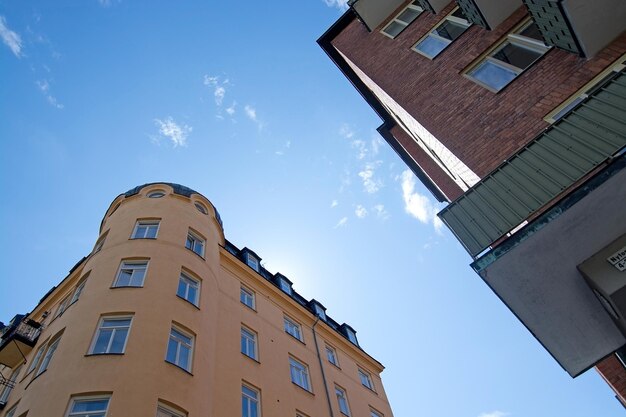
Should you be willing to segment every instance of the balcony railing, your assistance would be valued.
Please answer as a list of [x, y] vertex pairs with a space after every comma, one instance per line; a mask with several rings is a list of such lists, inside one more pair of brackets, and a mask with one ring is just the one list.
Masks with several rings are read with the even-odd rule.
[[36, 342], [39, 336], [41, 329], [41, 324], [33, 320], [26, 318], [21, 315], [19, 315], [14, 317], [14, 318], [7, 327], [3, 329], [3, 332], [0, 338], [0, 352], [10, 341], [17, 340], [32, 347]]
[[540, 210], [599, 166], [621, 151], [626, 145], [626, 74], [623, 69], [616, 76], [574, 108], [519, 151], [441, 211], [438, 215], [451, 230], [474, 259], [486, 249], [507, 235]]

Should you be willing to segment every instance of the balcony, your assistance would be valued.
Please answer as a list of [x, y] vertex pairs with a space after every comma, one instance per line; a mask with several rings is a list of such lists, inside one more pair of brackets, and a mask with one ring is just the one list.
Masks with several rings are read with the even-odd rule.
[[523, 5], [521, 0], [456, 0], [465, 15], [471, 23], [481, 26], [487, 30], [491, 30], [495, 28], [513, 13], [513, 12]]
[[623, 32], [626, 28], [626, 2], [618, 0], [524, 0], [523, 1], [540, 30], [546, 44], [586, 57], [592, 57]]
[[35, 345], [40, 334], [41, 326], [39, 323], [27, 318], [23, 315], [16, 315], [11, 321], [8, 326], [3, 329], [0, 339], [0, 364], [13, 368], [20, 363], [25, 361], [25, 357], [32, 349]]
[[404, 0], [351, 0], [347, 3], [353, 9], [370, 32], [375, 29], [394, 13], [394, 11], [404, 4]]
[[623, 69], [609, 82], [575, 107], [565, 116], [548, 128], [532, 141], [441, 211], [438, 215], [452, 231], [472, 257], [476, 258], [480, 253], [501, 240], [548, 205], [558, 196], [580, 181], [597, 168], [606, 163], [626, 145], [626, 74]]

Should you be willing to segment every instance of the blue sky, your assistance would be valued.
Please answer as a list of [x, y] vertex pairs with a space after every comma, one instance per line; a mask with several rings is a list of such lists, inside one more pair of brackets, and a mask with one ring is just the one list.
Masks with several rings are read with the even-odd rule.
[[97, 237], [100, 220], [110, 202], [120, 193], [145, 182], [166, 181], [181, 183], [202, 192], [220, 209], [227, 238], [239, 247], [248, 246], [261, 256], [268, 270], [285, 274], [303, 296], [320, 300], [334, 319], [349, 323], [357, 330], [361, 346], [388, 367], [382, 375], [395, 417], [578, 417], [623, 415], [623, 409], [594, 370], [572, 380], [467, 265], [471, 260], [451, 234], [434, 219], [439, 206], [374, 130], [381, 122], [314, 42], [342, 13], [342, 0], [312, 0], [260, 2], [87, 0], [28, 1], [0, 0], [0, 176], [4, 194], [0, 208], [1, 246], [3, 255], [0, 294], [12, 294], [0, 301], [0, 320], [7, 322], [14, 314], [30, 311], [44, 293], [63, 278], [78, 259], [89, 253]]

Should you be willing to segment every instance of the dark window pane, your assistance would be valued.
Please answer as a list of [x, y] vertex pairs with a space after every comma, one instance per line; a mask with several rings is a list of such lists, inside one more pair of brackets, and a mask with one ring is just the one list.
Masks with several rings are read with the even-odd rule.
[[522, 31], [521, 30], [520, 35], [534, 39], [544, 42], [543, 38], [539, 29], [537, 25], [533, 22], [532, 24]]
[[511, 43], [507, 43], [506, 45], [493, 55], [493, 57], [501, 61], [512, 65], [523, 70], [529, 66], [542, 55], [540, 52]]
[[400, 20], [408, 24], [410, 23], [418, 17], [420, 13], [419, 11], [414, 9], [409, 8], [405, 10], [404, 10], [396, 19]]
[[105, 353], [110, 339], [112, 334], [112, 330], [101, 330], [98, 336], [98, 338], [94, 347], [93, 353]]
[[453, 22], [447, 19], [445, 22], [434, 30], [438, 35], [451, 41], [452, 41], [459, 37], [467, 28], [466, 26]]
[[393, 37], [397, 36], [406, 26], [396, 22], [391, 22], [384, 30], [384, 32]]
[[455, 12], [450, 15], [461, 19], [467, 20], [467, 19], [463, 12], [461, 8], [458, 8]]

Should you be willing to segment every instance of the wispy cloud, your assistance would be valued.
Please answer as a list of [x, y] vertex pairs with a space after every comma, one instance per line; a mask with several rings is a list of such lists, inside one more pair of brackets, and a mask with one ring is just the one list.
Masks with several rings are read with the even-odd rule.
[[122, 0], [98, 0], [98, 2], [101, 6], [105, 7], [109, 7], [114, 3], [118, 3]]
[[356, 209], [355, 210], [355, 215], [359, 218], [363, 218], [367, 216], [368, 212], [366, 208], [361, 205], [357, 205]]
[[347, 224], [348, 218], [346, 217], [342, 217], [338, 222], [334, 227], [334, 228], [338, 228], [343, 227]]
[[342, 11], [344, 11], [348, 9], [348, 3], [347, 5], [348, 0], [323, 0], [325, 4], [329, 7], [333, 7], [338, 9]]
[[237, 104], [234, 100], [233, 103], [232, 102], [231, 106], [227, 107], [225, 110], [228, 115], [232, 117], [235, 114], [236, 110], [236, 106]]
[[171, 141], [174, 147], [178, 147], [179, 146], [183, 147], [187, 146], [187, 136], [192, 132], [192, 127], [185, 125], [180, 125], [175, 122], [170, 116], [164, 120], [158, 119], [154, 119], [155, 123], [159, 129], [159, 136], [168, 138]]
[[6, 24], [6, 20], [4, 16], [0, 16], [0, 36], [3, 42], [13, 53], [16, 57], [20, 58], [22, 55], [22, 40], [19, 34], [9, 29]]
[[375, 161], [366, 163], [364, 167], [357, 175], [362, 179], [364, 189], [367, 193], [372, 194], [378, 192], [382, 188], [383, 184], [380, 179], [375, 178], [375, 170], [381, 165], [382, 161]]
[[257, 122], [258, 121], [257, 116], [256, 109], [249, 105], [245, 105], [244, 110], [247, 117], [251, 120], [255, 122]]
[[400, 175], [403, 199], [405, 204], [405, 211], [410, 215], [425, 224], [432, 223], [438, 233], [443, 225], [441, 221], [436, 215], [438, 208], [427, 196], [421, 194], [415, 190], [416, 180], [414, 175], [411, 171], [407, 169]]
[[389, 214], [385, 208], [383, 204], [378, 204], [373, 207], [374, 212], [376, 213], [377, 217], [382, 219], [385, 220], [389, 218]]
[[337, 204], [339, 204], [337, 200], [333, 200], [331, 203], [330, 207], [333, 208], [337, 206], [339, 205]]
[[498, 410], [487, 413], [483, 413], [478, 416], [479, 417], [503, 417], [508, 416], [511, 414], [507, 412], [497, 411]]
[[[228, 78], [222, 79], [218, 76], [212, 76], [205, 74], [203, 78], [203, 84], [208, 87], [213, 89], [213, 94], [216, 106], [220, 109], [222, 105], [227, 92], [226, 86], [230, 85], [230, 81]], [[234, 114], [234, 108], [235, 102], [233, 105], [226, 110], [229, 115]], [[232, 113], [228, 111], [232, 108]]]
[[36, 83], [37, 86], [49, 103], [54, 107], [58, 109], [63, 109], [64, 105], [58, 102], [58, 101], [50, 92], [50, 86], [48, 81], [44, 79], [45, 80], [37, 80]]
[[358, 149], [357, 150], [357, 159], [361, 160], [365, 158], [367, 156], [368, 150], [366, 146], [366, 143], [362, 140], [360, 140], [356, 139], [358, 140], [353, 140], [351, 143], [352, 148]]
[[347, 139], [351, 139], [355, 134], [354, 130], [346, 123], [345, 123], [343, 124], [342, 124], [339, 130], [340, 135]]

